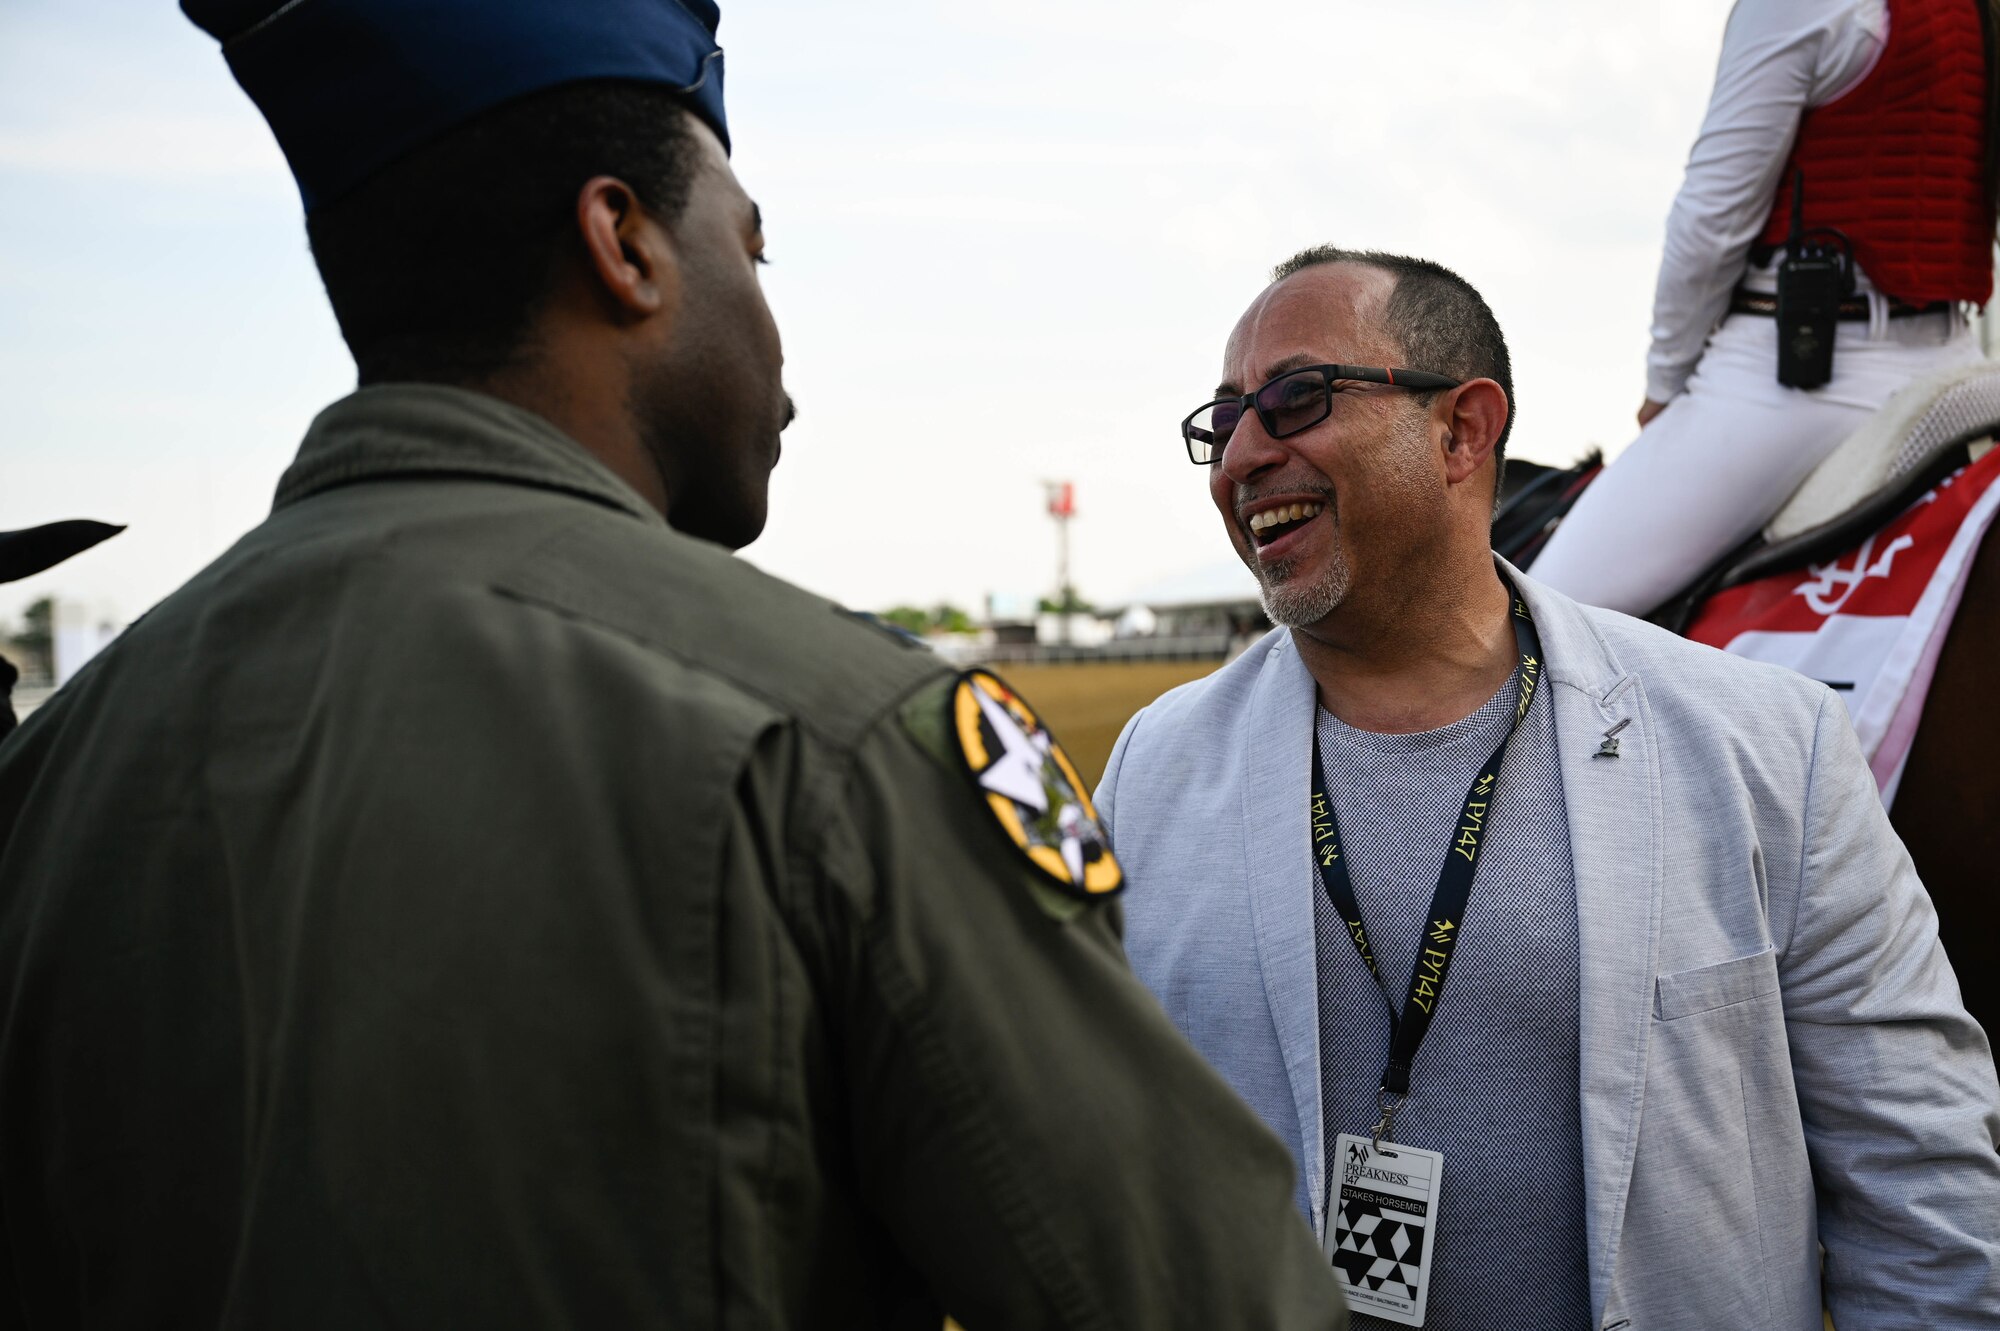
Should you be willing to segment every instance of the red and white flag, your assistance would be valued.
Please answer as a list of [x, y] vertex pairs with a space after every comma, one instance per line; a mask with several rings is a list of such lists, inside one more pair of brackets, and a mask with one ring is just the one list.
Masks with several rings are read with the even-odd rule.
[[1883, 530], [1830, 562], [1769, 576], [1712, 596], [1688, 629], [1688, 637], [1740, 655], [1787, 666], [1829, 684], [1843, 698], [1886, 805], [1892, 803], [1935, 668], [1974, 557], [2000, 503], [2000, 448], [1995, 448], [1928, 491]]

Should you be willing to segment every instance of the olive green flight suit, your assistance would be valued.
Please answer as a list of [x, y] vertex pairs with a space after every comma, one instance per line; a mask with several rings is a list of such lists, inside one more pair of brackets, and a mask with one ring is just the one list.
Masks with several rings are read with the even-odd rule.
[[316, 421], [267, 521], [126, 633], [0, 748], [0, 1323], [29, 1327], [434, 1328], [935, 1328], [946, 1310], [969, 1328], [1340, 1327], [1345, 1321], [1333, 1276], [1293, 1206], [1289, 1155], [1179, 1037], [1123, 960], [1115, 905], [1078, 904], [1042, 886], [940, 739], [952, 677], [939, 660], [700, 541], [680, 536], [578, 446], [537, 417], [476, 393], [392, 385], [358, 391]]

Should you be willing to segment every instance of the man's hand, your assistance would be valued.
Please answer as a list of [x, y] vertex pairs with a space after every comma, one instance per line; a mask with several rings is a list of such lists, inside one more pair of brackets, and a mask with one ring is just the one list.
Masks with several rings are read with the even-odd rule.
[[1637, 422], [1640, 428], [1644, 428], [1666, 408], [1666, 403], [1653, 400], [1648, 397], [1643, 403], [1637, 414]]

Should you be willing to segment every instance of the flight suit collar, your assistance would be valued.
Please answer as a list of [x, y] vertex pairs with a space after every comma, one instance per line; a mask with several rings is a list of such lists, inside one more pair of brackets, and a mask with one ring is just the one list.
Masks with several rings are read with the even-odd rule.
[[544, 418], [486, 394], [429, 383], [367, 386], [326, 407], [310, 425], [296, 458], [280, 480], [273, 507], [282, 508], [324, 490], [359, 482], [415, 475], [479, 477], [564, 492], [626, 512], [642, 521], [664, 526], [664, 518], [584, 448]]

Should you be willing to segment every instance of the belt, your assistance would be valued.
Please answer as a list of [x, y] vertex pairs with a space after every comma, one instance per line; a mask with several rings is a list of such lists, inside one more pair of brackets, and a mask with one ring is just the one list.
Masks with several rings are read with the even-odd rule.
[[[1777, 297], [1772, 294], [1738, 289], [1731, 294], [1730, 313], [1774, 317], [1777, 311]], [[1914, 305], [1889, 297], [1889, 318], [1904, 318], [1943, 312], [1951, 308], [1951, 301], [1939, 301], [1921, 305]], [[1866, 322], [1870, 317], [1869, 300], [1864, 296], [1844, 298], [1839, 307], [1838, 320], [1843, 321]]]

